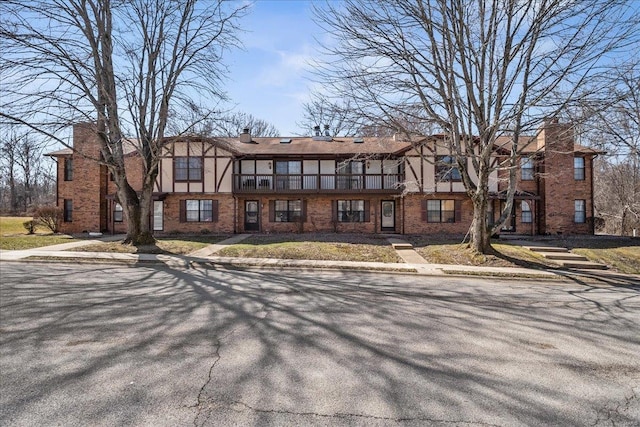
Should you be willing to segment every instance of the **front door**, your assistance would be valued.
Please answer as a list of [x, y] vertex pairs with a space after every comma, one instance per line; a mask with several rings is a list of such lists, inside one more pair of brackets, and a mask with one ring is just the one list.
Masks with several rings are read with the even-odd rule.
[[[501, 229], [501, 231], [506, 232], [516, 232], [516, 224], [515, 205], [515, 201], [512, 207], [511, 212], [505, 223]], [[500, 207], [500, 213], [501, 215], [505, 208], [505, 202], [501, 200]]]
[[381, 227], [383, 231], [395, 231], [395, 201], [391, 200], [382, 200], [381, 203]]
[[259, 220], [259, 202], [257, 201], [249, 200], [245, 202], [245, 222], [244, 227], [245, 231], [259, 231], [260, 227]]
[[153, 210], [152, 223], [153, 231], [163, 231], [163, 201], [153, 201]]

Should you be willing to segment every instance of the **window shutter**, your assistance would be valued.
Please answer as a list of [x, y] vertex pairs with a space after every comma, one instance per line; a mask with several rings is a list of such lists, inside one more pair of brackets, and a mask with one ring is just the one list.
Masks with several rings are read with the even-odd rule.
[[179, 203], [180, 203], [179, 220], [181, 222], [186, 222], [186, 200], [180, 200]]
[[455, 216], [455, 222], [461, 222], [462, 220], [462, 211], [461, 213], [462, 207], [462, 200], [455, 200], [454, 202]]
[[218, 222], [219, 214], [219, 207], [218, 200], [212, 200], [212, 221], [214, 222]]
[[337, 202], [336, 200], [332, 200], [331, 203], [332, 216], [332, 220], [333, 222], [337, 222]]
[[302, 201], [302, 220], [303, 222], [307, 222], [307, 201], [306, 199]]
[[427, 200], [421, 200], [421, 220], [424, 222], [428, 221], [427, 220]]
[[369, 200], [365, 200], [364, 203], [364, 222], [370, 222], [370, 202]]
[[270, 200], [269, 203], [269, 222], [275, 222], [275, 200]]

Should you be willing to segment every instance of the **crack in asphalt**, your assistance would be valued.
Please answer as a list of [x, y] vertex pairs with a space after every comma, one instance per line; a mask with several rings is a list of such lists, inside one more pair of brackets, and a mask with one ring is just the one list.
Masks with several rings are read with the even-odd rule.
[[[602, 423], [609, 422], [612, 426], [616, 426], [617, 423], [621, 421], [627, 421], [622, 417], [627, 418], [627, 416], [622, 414], [628, 412], [633, 400], [639, 399], [635, 389], [632, 386], [630, 395], [624, 394], [624, 402], [619, 402], [613, 408], [605, 406], [605, 407], [597, 411], [597, 415], [596, 419], [592, 425], [593, 426], [601, 425]], [[601, 414], [606, 414], [606, 417], [601, 418]]]
[[216, 366], [221, 359], [220, 350], [222, 346], [222, 341], [232, 335], [241, 328], [245, 327], [250, 329], [261, 321], [265, 321], [272, 312], [276, 308], [272, 306], [275, 304], [279, 297], [275, 297], [275, 298], [262, 304], [260, 311], [266, 312], [262, 318], [258, 317], [247, 325], [240, 325], [230, 330], [219, 338], [215, 338], [217, 342], [215, 347], [214, 354], [215, 359], [209, 368], [207, 379], [200, 389], [197, 396], [196, 401], [194, 405], [189, 405], [188, 408], [197, 408], [197, 412], [194, 418], [193, 423], [195, 427], [204, 425], [210, 417], [210, 411], [207, 411], [207, 416], [199, 424], [199, 419], [204, 408], [204, 400], [203, 395], [205, 390], [212, 380], [213, 372]]
[[413, 422], [413, 421], [445, 423], [450, 424], [465, 424], [477, 426], [502, 427], [501, 425], [481, 422], [458, 420], [452, 420], [438, 419], [426, 417], [387, 417], [363, 414], [351, 413], [343, 413], [327, 414], [312, 412], [299, 412], [275, 409], [266, 409], [256, 408], [246, 403], [239, 401], [231, 401], [229, 406], [236, 405], [241, 406], [251, 411], [259, 413], [263, 413], [280, 414], [300, 416], [309, 416], [325, 418], [338, 418], [342, 419], [349, 418], [356, 418], [383, 421], [401, 422]]

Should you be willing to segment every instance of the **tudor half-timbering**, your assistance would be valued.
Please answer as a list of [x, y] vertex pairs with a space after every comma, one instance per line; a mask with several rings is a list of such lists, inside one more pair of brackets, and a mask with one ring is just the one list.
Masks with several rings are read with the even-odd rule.
[[[207, 138], [185, 137], [167, 144], [162, 155], [154, 195], [151, 226], [155, 233], [193, 232], [314, 232], [318, 231], [380, 233], [465, 233], [471, 223], [473, 207], [441, 134], [405, 142], [390, 138], [333, 138], [318, 134], [311, 137], [276, 138], [253, 138], [246, 129], [238, 138]], [[520, 144], [525, 147], [518, 175], [516, 198], [512, 216], [502, 232], [529, 234], [593, 234], [592, 160], [599, 152], [575, 145], [571, 126], [550, 120], [536, 136], [522, 138]], [[115, 187], [106, 168], [89, 159], [99, 157], [98, 143], [92, 124], [79, 124], [74, 127], [74, 150], [66, 149], [49, 154], [58, 160], [58, 205], [64, 209], [63, 231], [72, 233], [89, 231], [122, 232], [126, 230], [122, 210], [115, 195]], [[490, 178], [490, 220], [497, 216], [504, 201], [507, 176], [496, 172]], [[134, 188], [140, 188], [142, 167], [132, 143], [125, 145], [127, 172]], [[506, 141], [497, 151], [496, 162], [511, 148]]]

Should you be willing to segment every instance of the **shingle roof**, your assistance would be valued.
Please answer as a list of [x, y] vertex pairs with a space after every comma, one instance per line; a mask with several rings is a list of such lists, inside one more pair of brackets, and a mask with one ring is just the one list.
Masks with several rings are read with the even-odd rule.
[[[250, 143], [243, 143], [237, 138], [207, 138], [210, 142], [230, 151], [237, 155], [269, 156], [312, 155], [347, 155], [351, 156], [361, 154], [401, 154], [413, 147], [411, 141], [399, 141], [392, 138], [370, 137], [337, 137], [333, 138], [313, 137], [254, 137]], [[521, 153], [534, 153], [538, 151], [537, 144], [535, 136], [521, 136], [519, 142]], [[511, 138], [506, 136], [497, 138], [496, 145], [502, 151], [508, 152], [511, 148]], [[574, 144], [574, 151], [583, 154], [602, 154], [605, 152]], [[70, 155], [74, 152], [68, 147], [60, 150], [45, 154], [53, 157]], [[125, 154], [131, 154], [136, 151], [135, 140], [128, 140], [124, 147]], [[434, 138], [442, 138], [442, 135], [433, 135], [421, 141], [427, 141]], [[201, 139], [193, 137], [185, 137], [184, 140], [191, 139]]]
[[[249, 143], [243, 143], [234, 138], [222, 138], [218, 140], [231, 146], [237, 152], [241, 154], [254, 155], [330, 155], [345, 154], [349, 155], [364, 154], [393, 154], [403, 152], [411, 147], [411, 143], [406, 141], [395, 141], [391, 138], [384, 138], [370, 137], [358, 138], [361, 142], [353, 142], [357, 138], [348, 137], [337, 137], [330, 140], [320, 140], [320, 138], [308, 137], [274, 138], [256, 137]], [[283, 138], [291, 141], [282, 144]]]

